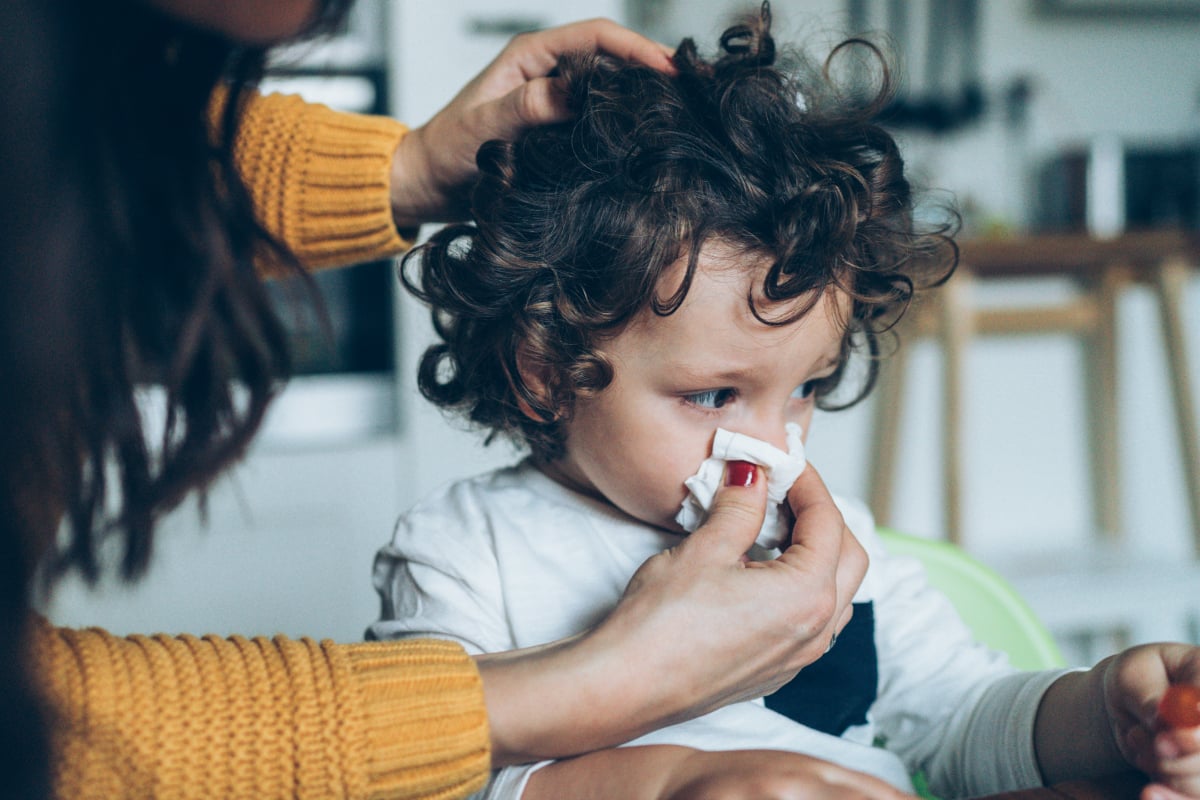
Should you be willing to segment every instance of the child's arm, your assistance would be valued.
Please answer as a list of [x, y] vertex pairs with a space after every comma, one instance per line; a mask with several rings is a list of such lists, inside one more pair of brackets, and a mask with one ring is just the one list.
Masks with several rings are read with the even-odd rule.
[[1134, 768], [1146, 773], [1154, 783], [1149, 789], [1158, 797], [1200, 797], [1200, 727], [1173, 729], [1158, 717], [1158, 705], [1170, 684], [1188, 684], [1200, 687], [1200, 647], [1178, 644], [1155, 644], [1135, 647], [1102, 661], [1089, 671], [1064, 675], [1046, 693], [1039, 708], [1035, 728], [1035, 746], [1045, 782], [1100, 776]]
[[723, 799], [771, 800], [798, 797], [814, 800], [851, 796], [884, 800], [912, 800], [909, 796], [876, 777], [856, 772], [826, 761], [788, 751], [752, 750], [708, 752], [674, 745], [653, 745], [608, 749], [550, 764], [531, 775], [521, 800], [556, 800], [565, 797], [581, 800], [690, 800]]

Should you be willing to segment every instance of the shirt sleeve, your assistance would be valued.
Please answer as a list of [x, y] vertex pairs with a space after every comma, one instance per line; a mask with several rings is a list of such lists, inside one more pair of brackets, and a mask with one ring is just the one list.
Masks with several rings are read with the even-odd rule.
[[963, 793], [972, 796], [997, 793], [1004, 790], [1038, 787], [1044, 783], [1036, 757], [1033, 732], [1036, 714], [1044, 692], [1068, 670], [1048, 670], [1033, 672], [1018, 672], [991, 683], [981, 695], [963, 729], [961, 746], [946, 754], [956, 759], [958, 763], [948, 762], [942, 768], [947, 773], [963, 776]]
[[934, 793], [946, 797], [971, 796], [1042, 785], [1034, 750], [1033, 721], [1043, 693], [1064, 671], [1020, 672], [1010, 664], [1006, 655], [978, 642], [946, 596], [929, 584], [923, 567], [916, 558], [889, 555], [872, 527], [866, 537], [856, 530], [870, 554], [877, 626], [880, 672], [879, 697], [871, 712], [889, 749], [900, 755], [912, 771], [923, 770]]
[[470, 492], [461, 484], [450, 489], [450, 498], [444, 503], [434, 498], [399, 517], [391, 541], [377, 552], [373, 572], [373, 583], [382, 600], [380, 618], [368, 628], [368, 638], [380, 640], [429, 636], [457, 641], [470, 653], [504, 652], [517, 647], [507, 620], [503, 584], [488, 526], [474, 514], [470, 504]]
[[[395, 151], [408, 128], [387, 117], [344, 113], [288, 95], [251, 95], [243, 109], [234, 150], [236, 166], [250, 194], [260, 223], [291, 250], [308, 269], [366, 262], [394, 256], [411, 245], [412, 230], [402, 234], [394, 224], [390, 202], [391, 168]], [[268, 276], [279, 267], [265, 254], [261, 267]], [[214, 108], [219, 109], [224, 99], [217, 96]]]
[[[400, 517], [390, 542], [377, 553], [374, 566], [374, 585], [381, 598], [381, 616], [368, 630], [368, 638], [393, 639], [417, 636], [444, 638], [459, 643], [471, 653], [502, 652], [517, 647], [507, 620], [504, 587], [490, 529], [484, 514], [478, 512], [467, 484], [457, 484]], [[478, 800], [519, 800], [532, 773], [549, 762], [508, 767], [493, 772], [486, 788], [474, 797]]]
[[473, 661], [456, 645], [445, 641], [339, 644], [309, 640], [175, 636], [114, 636], [98, 629], [78, 630], [55, 628], [40, 618], [34, 626], [31, 653], [51, 720], [56, 797], [210, 797], [312, 798], [462, 797], [484, 785], [490, 761], [489, 736], [480, 677]]

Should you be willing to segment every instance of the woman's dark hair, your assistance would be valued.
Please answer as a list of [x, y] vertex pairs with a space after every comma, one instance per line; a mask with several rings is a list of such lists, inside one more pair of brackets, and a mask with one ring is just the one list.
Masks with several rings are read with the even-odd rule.
[[[77, 18], [71, 33], [80, 52], [67, 94], [74, 106], [66, 108], [74, 146], [61, 150], [78, 161], [69, 167], [78, 178], [80, 252], [71, 254], [79, 290], [67, 293], [73, 323], [66, 329], [75, 370], [61, 408], [66, 435], [58, 444], [72, 534], [56, 554], [58, 568], [77, 568], [90, 578], [97, 574], [97, 542], [111, 532], [123, 535], [121, 570], [126, 577], [134, 577], [148, 564], [155, 521], [193, 489], [204, 487], [245, 448], [290, 366], [285, 335], [253, 260], [265, 247], [296, 272], [296, 260], [260, 226], [232, 159], [241, 102], [263, 73], [266, 48], [240, 46], [151, 10], [136, 0], [106, 4], [74, 3]], [[314, 25], [333, 25], [346, 0], [322, 3]], [[217, 107], [213, 91], [223, 83], [228, 99]], [[117, 503], [105, 498], [115, 483]], [[155, 387], [144, 397], [139, 387]]]
[[[805, 313], [824, 289], [835, 285], [854, 299], [843, 343], [843, 366], [855, 346], [872, 355], [856, 403], [874, 384], [881, 336], [895, 324], [916, 290], [946, 280], [958, 259], [949, 224], [921, 232], [913, 221], [913, 200], [895, 142], [873, 119], [891, 96], [890, 77], [880, 50], [857, 38], [841, 44], [819, 70], [797, 56], [781, 67], [769, 29], [771, 15], [765, 2], [758, 17], [724, 31], [717, 60], [704, 61], [690, 38], [676, 49], [677, 76], [601, 56], [579, 55], [560, 60], [558, 68], [577, 118], [570, 122], [533, 130], [514, 142], [489, 142], [477, 154], [482, 175], [473, 194], [473, 223], [445, 228], [405, 260], [407, 287], [432, 306], [434, 325], [443, 342], [428, 348], [419, 365], [419, 386], [428, 400], [459, 412], [477, 425], [527, 444], [543, 459], [561, 455], [563, 428], [578, 393], [600, 391], [611, 381], [612, 370], [597, 348], [645, 307], [666, 316], [684, 302], [702, 245], [715, 240], [771, 261], [761, 292], [768, 302], [805, 297], [798, 311], [785, 320], [764, 315], [748, 294], [747, 302], [763, 324], [786, 324]], [[879, 91], [863, 102], [843, 92], [829, 75], [832, 60], [862, 49], [882, 66]], [[658, 295], [660, 275], [685, 255], [687, 269], [679, 289], [666, 297]], [[828, 399], [844, 369], [818, 388], [818, 400]], [[536, 389], [521, 375], [537, 375]]]
[[[0, 4], [0, 98], [7, 116], [0, 139], [0, 370], [0, 762], [8, 791], [25, 798], [49, 795], [46, 738], [23, 652], [35, 572], [41, 566], [49, 577], [72, 568], [93, 579], [101, 568], [99, 549], [108, 538], [119, 545], [122, 575], [134, 578], [149, 562], [155, 522], [194, 488], [202, 489], [245, 448], [288, 369], [285, 337], [251, 261], [267, 247], [289, 264], [295, 261], [259, 226], [233, 164], [232, 145], [244, 90], [262, 73], [266, 50], [243, 47], [176, 21], [138, 0], [7, 0]], [[325, 0], [313, 25], [333, 26], [350, 2]], [[228, 100], [215, 123], [211, 115], [213, 89], [227, 83]]]

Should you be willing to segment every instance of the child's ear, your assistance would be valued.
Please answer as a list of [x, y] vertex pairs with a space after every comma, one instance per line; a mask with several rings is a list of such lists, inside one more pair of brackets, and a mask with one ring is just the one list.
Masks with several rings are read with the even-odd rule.
[[552, 422], [558, 417], [557, 404], [553, 401], [549, 377], [550, 368], [537, 362], [531, 354], [527, 343], [523, 343], [517, 348], [516, 365], [518, 374], [515, 381], [510, 374], [510, 385], [518, 407], [523, 414], [533, 421], [544, 424]]

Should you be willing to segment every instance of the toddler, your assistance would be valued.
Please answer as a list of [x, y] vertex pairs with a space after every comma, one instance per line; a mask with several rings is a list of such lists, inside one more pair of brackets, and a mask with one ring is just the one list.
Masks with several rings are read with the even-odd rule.
[[[956, 252], [945, 230], [920, 230], [895, 142], [871, 120], [887, 97], [887, 72], [879, 95], [859, 102], [801, 59], [778, 64], [766, 6], [760, 18], [724, 32], [719, 57], [705, 61], [689, 39], [678, 48], [674, 76], [595, 55], [564, 59], [558, 68], [576, 118], [481, 148], [472, 223], [444, 228], [406, 262], [408, 286], [431, 305], [440, 342], [425, 353], [418, 376], [425, 396], [489, 432], [514, 438], [531, 451], [518, 465], [452, 485], [404, 514], [374, 567], [384, 613], [368, 632], [373, 637], [445, 636], [480, 654], [533, 646], [582, 632], [610, 613], [639, 564], [675, 544], [704, 517], [704, 495], [723, 471], [741, 480], [792, 480], [805, 467], [802, 444], [816, 405], [867, 394], [886, 335], [916, 291], [947, 278]], [[658, 796], [657, 768], [677, 779], [682, 754], [706, 752], [776, 764], [776, 750], [834, 761], [912, 791], [909, 775], [921, 770], [941, 797], [976, 795], [1138, 767], [1176, 788], [1200, 794], [1200, 746], [1192, 732], [1155, 736], [1153, 703], [1171, 681], [1200, 682], [1200, 652], [1182, 645], [1141, 648], [1085, 672], [1020, 672], [972, 638], [945, 598], [928, 586], [918, 563], [886, 554], [867, 511], [855, 503], [838, 501], [847, 523], [872, 557], [849, 620], [825, 655], [766, 700], [736, 703], [593, 757], [497, 770], [486, 797], [564, 797], [583, 784], [594, 797]], [[791, 513], [776, 490], [762, 537], [747, 557], [768, 560], [786, 546]], [[847, 362], [855, 350], [866, 354], [852, 385]]]

